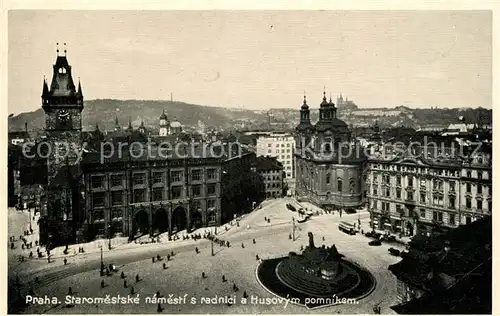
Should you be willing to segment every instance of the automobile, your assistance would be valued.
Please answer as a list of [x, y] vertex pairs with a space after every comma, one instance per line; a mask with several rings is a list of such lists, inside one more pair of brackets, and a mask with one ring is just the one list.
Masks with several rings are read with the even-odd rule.
[[365, 233], [365, 236], [368, 237], [374, 237], [375, 233], [374, 231], [369, 231]]
[[379, 246], [381, 245], [381, 241], [379, 240], [373, 240], [368, 243], [370, 246]]
[[388, 249], [389, 253], [394, 256], [400, 256], [401, 253], [400, 250], [396, 249], [391, 247], [391, 248]]

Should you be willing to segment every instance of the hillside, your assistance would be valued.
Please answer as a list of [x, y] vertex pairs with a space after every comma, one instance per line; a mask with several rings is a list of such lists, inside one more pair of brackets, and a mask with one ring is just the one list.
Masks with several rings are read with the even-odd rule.
[[[245, 129], [268, 129], [268, 110], [255, 111], [236, 108], [228, 108], [198, 105], [175, 101], [114, 100], [108, 99], [86, 100], [83, 115], [83, 129], [93, 128], [97, 122], [102, 130], [113, 129], [116, 116], [122, 126], [127, 126], [130, 118], [134, 127], [138, 127], [143, 119], [146, 127], [157, 127], [159, 123], [159, 117], [164, 109], [170, 120], [177, 119], [185, 126], [197, 126], [200, 120], [206, 127], [213, 127], [223, 130], [236, 128], [240, 130], [243, 122]], [[473, 123], [479, 120], [484, 124], [492, 124], [492, 110], [488, 109], [440, 108], [414, 109], [403, 107], [388, 107], [380, 110], [382, 114], [377, 114], [375, 110], [359, 108], [352, 110], [338, 110], [338, 117], [346, 121], [349, 125], [358, 126], [372, 126], [377, 119], [381, 126], [406, 126], [415, 128], [433, 125], [446, 125], [458, 122], [458, 117], [463, 116], [466, 122]], [[45, 125], [43, 110], [40, 108], [33, 112], [22, 113], [9, 119], [9, 131], [17, 131], [25, 129], [23, 124], [27, 121], [29, 130], [43, 129]], [[298, 123], [299, 119], [298, 109], [271, 109], [272, 116], [270, 121], [274, 129], [293, 130]], [[311, 108], [311, 120], [314, 124], [318, 118], [318, 108]], [[401, 111], [396, 115], [387, 115], [383, 113]]]
[[[130, 117], [133, 126], [137, 127], [143, 119], [146, 126], [158, 126], [159, 122], [159, 118], [163, 110], [165, 110], [170, 120], [177, 119], [184, 125], [193, 126], [197, 125], [199, 120], [207, 126], [211, 126], [221, 128], [228, 128], [236, 121], [240, 120], [255, 121], [255, 122], [265, 120], [265, 116], [250, 110], [246, 110], [218, 107], [204, 106], [175, 101], [158, 101], [126, 100], [97, 99], [93, 100], [85, 101], [85, 108], [83, 112], [83, 128], [93, 127], [98, 122], [100, 129], [113, 129], [116, 116], [122, 126], [127, 126]], [[45, 125], [43, 110], [40, 108], [33, 112], [22, 113], [16, 116], [9, 118], [9, 131], [20, 130], [24, 130], [24, 123], [28, 121], [29, 129], [43, 129]]]

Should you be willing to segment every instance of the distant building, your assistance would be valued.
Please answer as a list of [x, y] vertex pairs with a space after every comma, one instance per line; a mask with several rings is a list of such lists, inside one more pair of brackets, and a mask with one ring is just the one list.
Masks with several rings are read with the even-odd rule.
[[13, 145], [19, 145], [24, 143], [31, 139], [28, 131], [27, 122], [25, 124], [25, 130], [23, 131], [13, 131], [8, 133], [8, 135], [9, 143]]
[[159, 136], [163, 136], [178, 135], [182, 133], [183, 132], [182, 128], [182, 124], [176, 119], [172, 120], [174, 121], [169, 121], [167, 115], [164, 110], [160, 117], [159, 130]]
[[276, 157], [262, 156], [257, 157], [252, 169], [259, 174], [262, 178], [265, 188], [266, 198], [277, 197], [283, 197], [283, 186], [284, 174], [283, 167], [279, 161], [277, 161]]

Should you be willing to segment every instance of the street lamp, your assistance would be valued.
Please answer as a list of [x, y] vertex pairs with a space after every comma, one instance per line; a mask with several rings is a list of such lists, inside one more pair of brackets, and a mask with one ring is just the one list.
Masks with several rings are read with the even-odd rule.
[[101, 265], [100, 270], [101, 276], [104, 275], [104, 269], [103, 254], [103, 247], [104, 246], [100, 245], [100, 251]]
[[293, 222], [293, 226], [292, 237], [292, 241], [295, 241], [295, 230], [296, 228], [295, 223], [295, 219], [294, 217], [292, 218]]

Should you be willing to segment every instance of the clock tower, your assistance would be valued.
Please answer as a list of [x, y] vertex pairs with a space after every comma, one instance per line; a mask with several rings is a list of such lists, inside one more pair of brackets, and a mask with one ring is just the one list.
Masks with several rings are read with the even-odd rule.
[[56, 61], [53, 67], [53, 74], [50, 88], [44, 77], [42, 96], [42, 108], [45, 113], [45, 129], [46, 141], [49, 145], [49, 151], [47, 155], [47, 209], [42, 214], [40, 230], [40, 240], [53, 246], [70, 243], [76, 239], [76, 229], [83, 218], [81, 207], [81, 195], [80, 191], [81, 181], [80, 158], [82, 151], [82, 123], [83, 97], [81, 83], [76, 89], [72, 76], [71, 67], [68, 62], [65, 48], [63, 56], [59, 56], [59, 48]]

